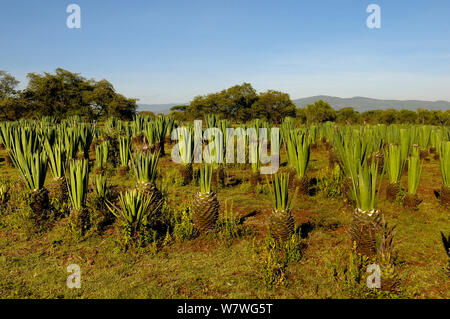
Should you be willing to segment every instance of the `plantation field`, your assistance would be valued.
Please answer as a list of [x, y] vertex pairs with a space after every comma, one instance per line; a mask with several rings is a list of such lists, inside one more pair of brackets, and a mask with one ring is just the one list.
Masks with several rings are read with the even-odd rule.
[[[157, 168], [156, 184], [166, 199], [160, 217], [163, 231], [158, 238], [146, 245], [124, 249], [122, 237], [117, 221], [99, 230], [90, 228], [84, 236], [75, 239], [68, 230], [68, 214], [55, 214], [40, 225], [39, 229], [23, 220], [19, 212], [2, 207], [0, 219], [0, 298], [450, 298], [450, 282], [447, 268], [448, 258], [445, 252], [440, 232], [450, 234], [450, 210], [441, 205], [434, 192], [442, 186], [440, 163], [431, 153], [425, 160], [417, 194], [422, 201], [417, 210], [404, 208], [400, 199], [392, 202], [386, 199], [387, 176], [383, 180], [377, 207], [389, 225], [396, 225], [394, 268], [399, 277], [399, 287], [394, 292], [367, 288], [365, 270], [353, 249], [349, 231], [355, 206], [343, 190], [344, 182], [336, 176], [336, 169], [329, 169], [329, 150], [319, 141], [311, 151], [307, 175], [318, 183], [311, 186], [310, 194], [296, 194], [291, 203], [297, 237], [281, 249], [274, 248], [268, 236], [267, 222], [273, 208], [269, 187], [264, 176], [255, 188], [249, 181], [250, 164], [225, 165], [225, 185], [211, 185], [217, 193], [219, 204], [219, 220], [214, 229], [199, 235], [193, 232], [189, 214], [194, 196], [200, 189], [198, 178], [183, 186], [178, 167], [169, 156], [173, 144], [166, 143], [166, 155], [160, 158]], [[114, 195], [136, 186], [136, 178], [132, 170], [122, 177], [117, 169], [108, 163], [103, 173], [107, 178], [108, 188]], [[0, 179], [10, 182], [10, 198], [18, 199], [23, 188], [18, 170], [2, 160], [0, 166]], [[69, 264], [78, 264], [81, 270], [81, 289], [69, 289], [66, 284]], [[293, 172], [288, 166], [286, 150], [281, 148], [280, 172]], [[92, 167], [97, 155], [92, 149], [89, 154]], [[49, 189], [52, 176], [48, 170], [45, 184]], [[401, 179], [404, 188], [407, 184], [407, 174], [405, 170]], [[88, 204], [94, 186], [90, 178]], [[194, 163], [193, 167], [195, 176], [200, 166]], [[294, 197], [295, 189], [289, 188], [289, 196]], [[7, 156], [4, 148], [0, 153], [2, 159]]]

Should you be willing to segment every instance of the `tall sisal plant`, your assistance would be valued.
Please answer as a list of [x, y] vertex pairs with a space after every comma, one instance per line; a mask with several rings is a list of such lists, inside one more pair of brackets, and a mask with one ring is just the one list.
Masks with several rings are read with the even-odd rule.
[[95, 151], [96, 155], [95, 163], [96, 173], [99, 174], [104, 173], [102, 172], [106, 169], [106, 165], [108, 158], [108, 153], [109, 151], [108, 142], [105, 141], [95, 147]]
[[291, 131], [288, 137], [287, 143], [288, 157], [288, 161], [291, 166], [295, 168], [296, 173], [295, 186], [298, 186], [301, 194], [307, 194], [309, 186], [309, 181], [306, 175], [306, 173], [310, 158], [310, 144], [309, 139], [307, 133]]
[[48, 191], [44, 187], [47, 170], [47, 157], [44, 152], [39, 152], [37, 145], [37, 136], [36, 132], [28, 128], [18, 128], [14, 135], [14, 137], [11, 141], [11, 157], [15, 166], [19, 171], [26, 186], [30, 191], [31, 196], [29, 205], [34, 215], [38, 220], [44, 217], [49, 206], [49, 200]]
[[50, 169], [52, 173], [53, 179], [50, 185], [49, 189], [50, 193], [50, 197], [56, 200], [61, 204], [68, 202], [68, 188], [67, 183], [65, 178], [66, 166], [66, 153], [63, 147], [63, 143], [55, 143], [51, 145], [48, 139], [45, 139], [44, 144], [45, 150], [48, 157], [48, 161]]
[[154, 184], [155, 182], [157, 171], [157, 167], [159, 159], [159, 154], [150, 154], [142, 153], [138, 152], [135, 156], [133, 163], [134, 165], [134, 169], [138, 182], [145, 184], [152, 183]]
[[119, 169], [120, 175], [125, 175], [128, 170], [129, 162], [130, 164], [131, 154], [131, 141], [129, 136], [119, 136], [119, 153], [121, 166]]
[[423, 160], [420, 159], [420, 149], [418, 145], [414, 145], [411, 154], [408, 159], [408, 190], [403, 200], [404, 207], [412, 208], [414, 209], [423, 201], [418, 198], [417, 191], [419, 184], [423, 166]]
[[84, 209], [86, 196], [88, 188], [89, 175], [88, 166], [88, 161], [83, 159], [77, 160], [71, 160], [69, 166], [69, 193], [72, 205], [73, 210], [80, 210]]
[[159, 154], [140, 153], [138, 152], [135, 157], [133, 163], [135, 174], [137, 178], [137, 190], [149, 197], [151, 202], [151, 207], [155, 212], [159, 213], [161, 208], [161, 202], [163, 202], [163, 195], [157, 187], [155, 183], [157, 172], [157, 167], [159, 159]]
[[211, 181], [213, 168], [211, 164], [205, 164], [200, 167], [200, 192], [195, 194], [192, 206], [192, 216], [195, 228], [200, 232], [205, 232], [213, 228], [218, 219], [219, 213], [219, 204], [216, 193], [211, 190]]
[[390, 144], [387, 149], [384, 156], [384, 160], [385, 166], [389, 180], [389, 183], [386, 190], [386, 198], [391, 201], [394, 201], [397, 197], [401, 189], [400, 182], [401, 177], [403, 173], [407, 158], [402, 151], [402, 147], [397, 144]]
[[119, 220], [122, 230], [125, 247], [127, 247], [131, 244], [144, 245], [149, 220], [147, 219], [154, 213], [151, 209], [151, 200], [146, 195], [135, 190], [131, 190], [120, 194], [119, 199], [119, 207], [114, 206], [112, 203], [108, 202], [107, 205], [112, 214]]
[[353, 218], [350, 230], [352, 241], [356, 247], [356, 251], [360, 254], [370, 256], [374, 256], [377, 252], [376, 235], [380, 225], [382, 216], [377, 209], [377, 200], [381, 184], [378, 180], [378, 162], [373, 160], [368, 164], [366, 158], [366, 145], [364, 137], [355, 132], [351, 138], [338, 138], [337, 146], [341, 155], [344, 171], [351, 180], [352, 184], [352, 194], [356, 204], [356, 207], [353, 213]]
[[72, 206], [69, 217], [69, 223], [70, 229], [75, 236], [78, 237], [82, 236], [86, 231], [89, 225], [89, 215], [85, 205], [87, 190], [88, 192], [89, 172], [88, 161], [84, 159], [80, 159], [76, 160], [71, 160], [69, 166], [69, 194]]
[[270, 190], [273, 207], [271, 214], [268, 221], [270, 234], [277, 240], [285, 241], [290, 239], [294, 232], [295, 223], [290, 209], [289, 190], [289, 174], [274, 174], [272, 181], [272, 185], [268, 184]]

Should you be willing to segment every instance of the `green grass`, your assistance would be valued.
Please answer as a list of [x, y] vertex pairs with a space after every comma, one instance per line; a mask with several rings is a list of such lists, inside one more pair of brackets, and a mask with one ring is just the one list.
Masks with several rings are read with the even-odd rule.
[[[102, 235], [92, 234], [80, 242], [73, 242], [65, 230], [66, 218], [61, 219], [44, 233], [31, 235], [9, 227], [5, 214], [0, 216], [0, 298], [349, 298], [354, 297], [329, 271], [330, 266], [342, 263], [351, 246], [348, 230], [351, 220], [352, 207], [341, 198], [326, 198], [321, 192], [315, 196], [297, 197], [292, 201], [292, 212], [306, 244], [302, 259], [288, 264], [286, 270], [286, 286], [268, 288], [263, 285], [261, 267], [255, 255], [263, 247], [266, 234], [266, 221], [272, 207], [268, 190], [261, 189], [257, 194], [244, 183], [217, 189], [222, 213], [226, 199], [229, 205], [233, 201], [233, 212], [239, 216], [253, 215], [244, 219], [244, 226], [251, 230], [245, 236], [226, 242], [219, 236], [209, 234], [182, 242], [172, 241], [155, 249], [150, 246], [144, 249], [123, 251], [118, 243], [120, 236], [116, 227], [111, 227]], [[380, 198], [379, 207], [390, 224], [397, 224], [397, 269], [401, 279], [402, 292], [398, 297], [417, 298], [450, 298], [450, 281], [442, 269], [447, 262], [439, 232], [450, 233], [449, 212], [442, 207], [433, 195], [433, 190], [440, 187], [439, 162], [432, 160], [424, 163], [423, 173], [418, 192], [419, 197], [424, 200], [417, 211], [404, 210], [400, 203], [388, 203], [384, 198], [385, 178]], [[198, 189], [194, 180], [191, 185], [182, 186], [176, 183], [165, 183], [163, 178], [166, 174], [176, 178], [175, 167], [168, 156], [161, 158], [158, 168], [160, 172], [156, 182], [168, 196], [168, 205], [175, 210], [187, 205]], [[71, 264], [78, 264], [81, 268], [81, 289], [68, 289], [66, 285], [67, 274], [66, 267]], [[307, 174], [313, 178], [317, 171], [328, 165], [326, 151], [314, 150], [311, 154], [311, 165]], [[107, 180], [110, 185], [125, 189], [135, 187], [135, 178], [130, 174], [125, 177], [113, 176]], [[244, 180], [250, 169], [244, 170], [237, 166], [227, 169], [227, 173]], [[15, 169], [6, 168], [3, 161], [0, 165], [1, 177], [14, 179], [18, 176]], [[401, 180], [406, 187], [406, 173]], [[165, 150], [170, 155], [170, 147]]]

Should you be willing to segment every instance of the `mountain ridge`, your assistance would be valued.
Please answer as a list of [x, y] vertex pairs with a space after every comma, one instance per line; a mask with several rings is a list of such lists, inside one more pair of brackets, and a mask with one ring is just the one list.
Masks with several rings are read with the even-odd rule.
[[450, 102], [441, 100], [436, 101], [414, 100], [377, 99], [365, 97], [357, 96], [349, 98], [344, 98], [325, 95], [314, 96], [292, 100], [297, 107], [304, 107], [318, 100], [323, 100], [329, 103], [336, 110], [346, 107], [352, 107], [355, 111], [362, 112], [376, 110], [396, 109], [397, 110], [406, 109], [415, 111], [419, 108], [430, 110], [439, 110], [444, 111], [450, 109]]

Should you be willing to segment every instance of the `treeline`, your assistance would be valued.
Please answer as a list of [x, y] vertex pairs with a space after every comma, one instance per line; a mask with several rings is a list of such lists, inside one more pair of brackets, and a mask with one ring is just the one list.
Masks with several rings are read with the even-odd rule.
[[172, 107], [170, 115], [179, 121], [188, 121], [201, 118], [209, 114], [217, 114], [222, 118], [244, 123], [255, 118], [259, 118], [275, 124], [281, 123], [285, 116], [294, 117], [299, 124], [323, 123], [329, 121], [344, 124], [407, 124], [450, 125], [450, 110], [444, 111], [430, 111], [423, 109], [413, 111], [404, 109], [399, 111], [394, 109], [367, 111], [360, 113], [349, 107], [336, 110], [326, 102], [320, 100], [303, 108], [296, 108], [287, 93], [270, 90], [258, 94], [254, 88], [247, 82], [215, 93], [195, 97], [190, 104]]
[[109, 117], [116, 117], [124, 120], [133, 118], [137, 108], [136, 99], [130, 99], [116, 92], [112, 84], [106, 80], [96, 81], [92, 79], [87, 79], [76, 73], [59, 68], [52, 74], [46, 72], [42, 74], [31, 73], [27, 74], [28, 82], [27, 88], [18, 90], [19, 81], [5, 71], [0, 71], [0, 120], [12, 121], [22, 118], [38, 118], [42, 116], [53, 116], [60, 119], [70, 116], [79, 115], [90, 120], [96, 120]]
[[296, 111], [296, 119], [299, 123], [304, 124], [321, 123], [329, 121], [341, 124], [415, 124], [438, 125], [450, 125], [450, 110], [444, 111], [433, 111], [422, 109], [415, 111], [405, 109], [399, 110], [392, 109], [382, 110], [373, 110], [360, 113], [350, 107], [337, 110], [333, 109], [327, 102], [320, 100], [304, 108], [298, 108]]
[[171, 108], [172, 112], [170, 114], [176, 119], [183, 121], [200, 119], [209, 114], [215, 114], [224, 119], [228, 119], [234, 122], [244, 123], [253, 119], [258, 118], [273, 123], [278, 124], [287, 116], [296, 117], [296, 109], [288, 94], [278, 91], [270, 90], [258, 94], [254, 88], [248, 82], [241, 85], [236, 85], [220, 92], [195, 97], [189, 105], [176, 106]]
[[[327, 103], [323, 101], [318, 101], [304, 108], [296, 108], [290, 98], [289, 94], [273, 90], [269, 90], [259, 93], [248, 83], [243, 83], [218, 92], [196, 97], [187, 105], [176, 106], [171, 109], [170, 115], [175, 119], [181, 121], [187, 121], [204, 118], [207, 114], [215, 114], [224, 119], [228, 119], [236, 123], [244, 123], [256, 118], [279, 125], [285, 117], [294, 117], [299, 124], [320, 123], [330, 121], [342, 124], [399, 124], [404, 123], [438, 125], [450, 125], [450, 110], [444, 111], [429, 111], [421, 108], [416, 111], [406, 110], [397, 111], [393, 109], [369, 111], [360, 113], [351, 108], [334, 109]], [[0, 121], [12, 121], [24, 118], [39, 118], [43, 116], [51, 116], [61, 119], [74, 115], [78, 115], [90, 120], [101, 120], [110, 117], [114, 117], [125, 120], [131, 120], [136, 113], [137, 108], [136, 99], [130, 99], [116, 92], [112, 84], [106, 80], [96, 81], [92, 79], [87, 79], [78, 74], [59, 68], [53, 74], [46, 72], [42, 74], [31, 73], [27, 74], [28, 84], [24, 90], [18, 90], [19, 81], [5, 71], [0, 71]], [[149, 116], [154, 114], [148, 111]]]

